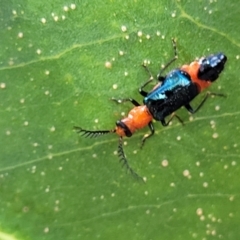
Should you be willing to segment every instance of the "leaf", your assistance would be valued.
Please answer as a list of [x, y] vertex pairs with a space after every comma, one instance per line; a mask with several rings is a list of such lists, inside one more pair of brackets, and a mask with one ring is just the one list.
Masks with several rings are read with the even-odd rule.
[[[206, 1], [77, 1], [71, 4], [60, 1], [14, 1], [3, 3], [0, 12], [1, 30], [0, 95], [1, 116], [0, 185], [1, 189], [0, 202], [1, 239], [175, 239], [238, 239], [240, 219], [239, 212], [239, 114], [239, 52], [240, 42], [238, 1]], [[227, 55], [228, 62], [218, 81], [211, 86], [210, 91], [225, 93], [227, 98], [214, 97], [209, 99], [200, 111], [191, 117], [183, 108], [177, 112], [185, 121], [184, 127], [175, 120], [166, 128], [155, 122], [156, 135], [147, 141], [143, 149], [139, 149], [142, 136], [150, 131], [145, 128], [126, 140], [124, 150], [131, 167], [147, 180], [144, 185], [133, 179], [119, 163], [117, 152], [118, 139], [116, 135], [110, 134], [94, 139], [84, 138], [73, 132], [73, 125], [92, 130], [112, 130], [116, 122], [133, 107], [127, 103], [119, 105], [108, 99], [131, 97], [142, 103], [142, 98], [138, 93], [138, 88], [148, 79], [148, 75], [140, 65], [145, 60], [150, 61], [149, 67], [155, 77], [161, 66], [174, 56], [171, 41], [172, 37], [176, 38], [179, 58], [168, 70], [191, 62], [197, 57], [221, 51]], [[196, 107], [204, 96], [203, 92], [191, 103]]]

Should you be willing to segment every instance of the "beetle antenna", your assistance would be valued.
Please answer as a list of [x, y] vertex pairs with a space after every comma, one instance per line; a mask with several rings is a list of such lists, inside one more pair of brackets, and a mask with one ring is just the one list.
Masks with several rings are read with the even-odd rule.
[[81, 136], [89, 137], [91, 138], [100, 136], [108, 133], [112, 133], [116, 131], [114, 130], [98, 130], [94, 131], [82, 129], [81, 127], [74, 126], [74, 131], [75, 129], [77, 133], [81, 134]]
[[124, 162], [123, 163], [122, 167], [126, 166], [127, 171], [129, 171], [133, 176], [133, 177], [143, 181], [145, 180], [140, 176], [132, 169], [128, 163], [128, 161], [124, 152], [123, 147], [123, 138], [121, 137], [119, 137], [118, 153], [119, 159], [120, 157], [120, 162]]

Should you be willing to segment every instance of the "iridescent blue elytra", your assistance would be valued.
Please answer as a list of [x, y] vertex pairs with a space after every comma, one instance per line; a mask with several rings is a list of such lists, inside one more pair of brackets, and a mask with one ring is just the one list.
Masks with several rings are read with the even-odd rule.
[[169, 91], [174, 91], [174, 89], [187, 86], [191, 84], [191, 80], [189, 79], [189, 75], [182, 71], [177, 69], [175, 69], [168, 74], [160, 86], [155, 89], [148, 94], [147, 97], [144, 98], [144, 104], [148, 102], [149, 100], [153, 100], [166, 99], [168, 94], [169, 94]]
[[161, 85], [153, 90], [145, 97], [143, 101], [149, 110], [153, 117], [155, 119], [162, 122], [163, 125], [165, 125], [165, 118], [169, 115], [176, 111], [180, 107], [185, 105], [188, 103], [199, 93], [197, 85], [192, 82], [189, 74], [179, 69], [175, 69], [168, 74], [164, 79]]

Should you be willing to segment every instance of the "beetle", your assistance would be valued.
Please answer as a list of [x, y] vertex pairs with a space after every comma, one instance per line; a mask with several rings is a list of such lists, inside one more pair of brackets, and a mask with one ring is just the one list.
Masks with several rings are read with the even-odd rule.
[[[191, 107], [190, 102], [192, 100], [202, 91], [211, 85], [218, 78], [220, 73], [223, 71], [227, 58], [223, 53], [219, 53], [204, 57], [189, 64], [173, 70], [169, 72], [166, 76], [162, 76], [163, 71], [173, 63], [177, 58], [177, 52], [176, 43], [173, 38], [172, 41], [174, 52], [174, 57], [161, 70], [157, 76], [158, 83], [149, 93], [143, 90], [154, 78], [146, 65], [142, 65], [148, 72], [150, 76], [149, 80], [139, 88], [139, 93], [144, 97], [142, 105], [132, 98], [118, 99], [112, 98], [112, 100], [119, 103], [130, 101], [135, 107], [129, 111], [127, 117], [117, 121], [114, 129], [110, 130], [86, 130], [80, 127], [75, 126], [74, 129], [83, 136], [88, 137], [97, 137], [109, 133], [115, 133], [119, 136], [118, 151], [119, 159], [131, 174], [136, 177], [142, 179], [131, 167], [129, 164], [123, 149], [123, 137], [131, 137], [135, 131], [148, 126], [150, 130], [150, 134], [146, 135], [142, 138], [141, 147], [142, 147], [148, 138], [154, 135], [153, 119], [161, 122], [163, 126], [167, 126], [174, 116], [182, 123], [184, 123], [179, 116], [174, 113], [177, 109], [183, 106], [191, 113], [195, 113], [201, 108], [208, 97], [212, 95], [219, 96], [225, 96], [224, 94], [212, 93], [208, 92], [200, 104], [195, 110]], [[170, 118], [166, 123], [165, 118], [172, 114]]]

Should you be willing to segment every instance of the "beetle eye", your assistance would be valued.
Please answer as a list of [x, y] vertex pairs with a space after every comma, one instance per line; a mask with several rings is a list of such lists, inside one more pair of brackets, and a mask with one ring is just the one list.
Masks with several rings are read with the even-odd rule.
[[116, 126], [121, 127], [124, 131], [124, 132], [127, 137], [131, 137], [132, 135], [132, 134], [129, 128], [121, 121], [117, 121], [116, 124]]

